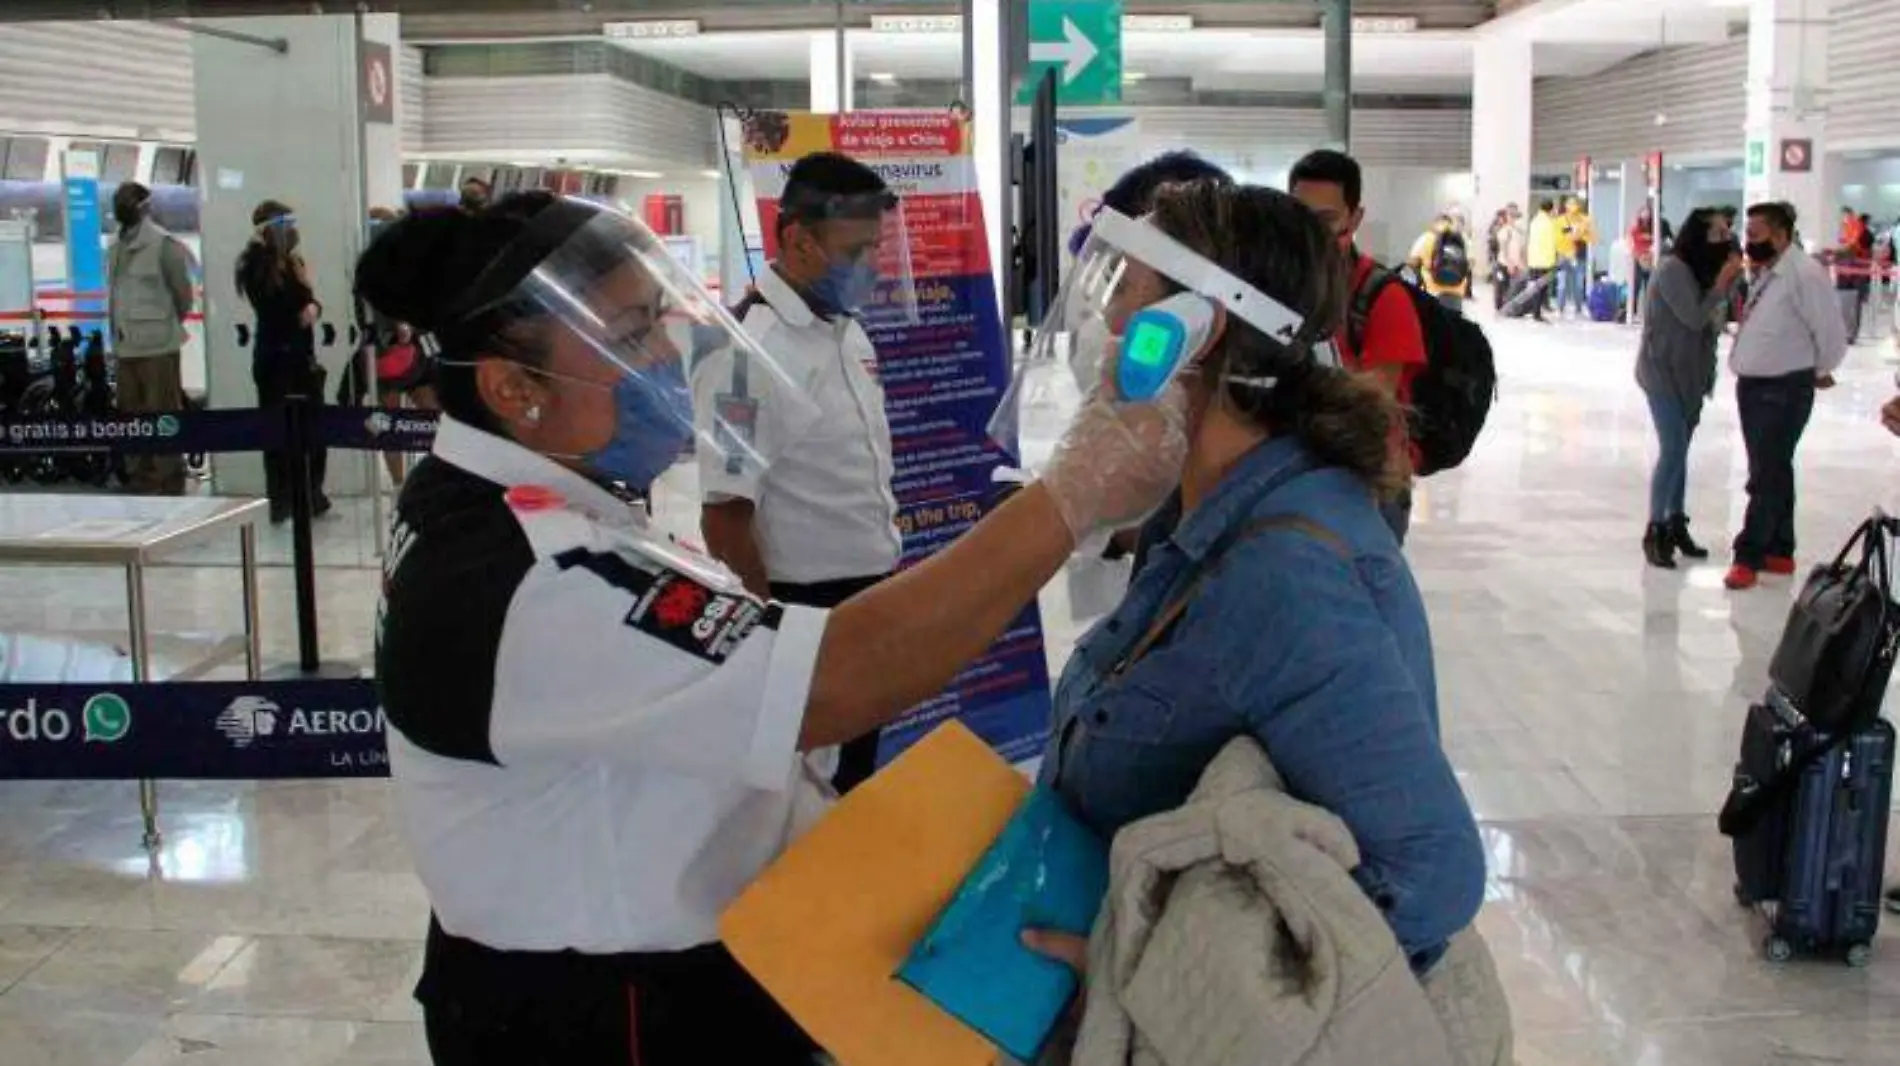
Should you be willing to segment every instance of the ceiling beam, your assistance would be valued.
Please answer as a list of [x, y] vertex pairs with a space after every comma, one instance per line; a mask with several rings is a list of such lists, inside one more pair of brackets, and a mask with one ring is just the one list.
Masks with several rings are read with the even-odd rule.
[[[563, 36], [598, 33], [603, 22], [693, 17], [709, 30], [818, 28], [831, 25], [835, 7], [826, 0], [613, 0], [0, 0], [0, 22], [56, 20], [143, 20], [264, 15], [350, 14], [357, 12], [399, 12], [405, 16], [405, 35], [424, 37]], [[1320, 8], [1316, 0], [1126, 0], [1129, 13], [1189, 14], [1204, 28], [1316, 25]], [[1424, 28], [1468, 28], [1489, 19], [1497, 9], [1494, 0], [1372, 0], [1364, 13], [1415, 16]], [[938, 3], [849, 1], [846, 7], [848, 24], [866, 25], [875, 14], [957, 13], [955, 0]]]

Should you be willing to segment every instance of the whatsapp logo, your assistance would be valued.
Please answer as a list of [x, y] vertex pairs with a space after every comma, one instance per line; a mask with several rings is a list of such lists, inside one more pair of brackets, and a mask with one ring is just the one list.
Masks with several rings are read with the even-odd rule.
[[131, 725], [131, 708], [123, 698], [113, 693], [103, 693], [92, 696], [86, 703], [82, 710], [83, 734], [85, 742], [113, 743], [120, 740], [129, 732]]
[[[175, 436], [180, 432], [180, 423], [174, 415], [165, 414], [157, 417], [155, 427], [157, 435], [162, 438], [167, 438]], [[120, 706], [124, 707], [124, 703], [120, 700]]]

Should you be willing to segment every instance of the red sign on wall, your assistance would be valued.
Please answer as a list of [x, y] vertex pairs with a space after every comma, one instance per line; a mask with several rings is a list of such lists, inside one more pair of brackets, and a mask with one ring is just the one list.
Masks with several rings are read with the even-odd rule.
[[361, 65], [361, 83], [359, 87], [362, 102], [361, 109], [366, 123], [391, 124], [395, 122], [394, 99], [396, 88], [391, 47], [386, 44], [361, 39], [359, 46]]
[[1780, 142], [1780, 170], [1785, 173], [1807, 173], [1812, 171], [1812, 140], [1804, 138], [1786, 138]]

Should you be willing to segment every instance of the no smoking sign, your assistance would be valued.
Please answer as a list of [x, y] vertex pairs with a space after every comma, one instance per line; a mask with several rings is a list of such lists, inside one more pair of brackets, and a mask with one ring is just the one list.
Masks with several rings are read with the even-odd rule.
[[389, 45], [365, 40], [360, 42], [359, 51], [361, 59], [361, 101], [365, 122], [392, 125], [394, 121], [394, 80], [392, 68], [392, 51]]
[[1788, 138], [1780, 141], [1779, 168], [1783, 173], [1807, 173], [1812, 171], [1812, 140], [1804, 138]]

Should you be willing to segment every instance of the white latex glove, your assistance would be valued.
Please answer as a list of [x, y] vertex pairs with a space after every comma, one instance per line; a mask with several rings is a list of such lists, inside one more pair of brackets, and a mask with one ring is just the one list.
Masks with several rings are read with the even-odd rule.
[[1178, 382], [1154, 402], [1128, 403], [1112, 400], [1101, 390], [1086, 400], [1054, 451], [1042, 479], [1076, 542], [1080, 543], [1094, 533], [1124, 528], [1147, 516], [1179, 485], [1187, 456], [1186, 396]]

